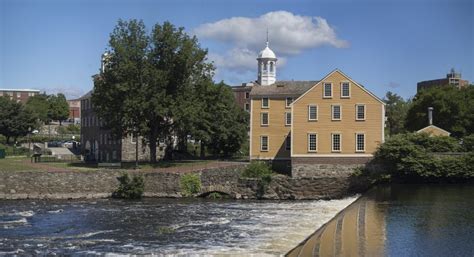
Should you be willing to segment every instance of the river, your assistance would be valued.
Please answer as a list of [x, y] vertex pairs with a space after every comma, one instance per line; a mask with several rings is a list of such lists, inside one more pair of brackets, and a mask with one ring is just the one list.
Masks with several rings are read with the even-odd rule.
[[403, 257], [416, 256], [442, 257], [449, 256], [463, 256], [470, 257], [474, 256], [474, 184], [427, 184], [425, 185], [393, 185], [379, 186], [366, 193], [311, 236], [306, 241], [291, 252], [290, 256], [365, 256], [399, 256]]
[[49, 255], [53, 254], [77, 256], [82, 255], [134, 254], [161, 255], [249, 255], [258, 256], [283, 255], [356, 199], [355, 195], [346, 199], [326, 201], [253, 201], [190, 199], [144, 199], [140, 201], [133, 201], [106, 199], [94, 200], [19, 200], [0, 201], [0, 255], [18, 254], [23, 255]]

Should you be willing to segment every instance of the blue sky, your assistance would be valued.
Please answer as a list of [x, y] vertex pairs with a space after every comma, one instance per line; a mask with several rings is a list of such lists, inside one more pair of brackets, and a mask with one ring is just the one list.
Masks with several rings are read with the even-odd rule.
[[154, 1], [141, 0], [119, 1], [0, 0], [0, 88], [37, 88], [51, 93], [59, 91], [64, 92], [71, 98], [79, 96], [93, 87], [91, 76], [99, 71], [100, 56], [107, 47], [109, 35], [119, 19], [143, 19], [149, 29], [154, 24], [168, 20], [176, 25], [185, 27], [187, 32], [198, 36], [201, 46], [209, 49], [209, 58], [216, 62], [217, 69], [215, 79], [234, 85], [256, 79], [256, 53], [264, 48], [267, 28], [270, 36], [270, 46], [279, 58], [277, 80], [318, 80], [337, 67], [380, 97], [390, 90], [407, 98], [416, 94], [416, 81], [441, 78], [453, 67], [462, 73], [464, 78], [474, 82], [474, 0], [415, 0], [411, 1], [373, 0], [349, 1], [342, 0], [294, 1]]

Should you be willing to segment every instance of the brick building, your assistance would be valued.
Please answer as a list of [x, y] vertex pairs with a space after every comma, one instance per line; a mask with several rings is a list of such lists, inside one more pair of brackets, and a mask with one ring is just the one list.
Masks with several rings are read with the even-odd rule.
[[[81, 143], [83, 151], [84, 160], [90, 162], [120, 162], [135, 161], [136, 148], [136, 144], [138, 144], [138, 153], [139, 161], [149, 161], [150, 155], [149, 146], [145, 143], [143, 141], [141, 137], [136, 138], [132, 136], [130, 136], [123, 138], [114, 138], [110, 130], [106, 129], [104, 122], [99, 119], [94, 110], [91, 98], [93, 89], [79, 99], [81, 111]], [[163, 158], [165, 146], [163, 143], [157, 143], [157, 159]], [[107, 55], [102, 55], [102, 66], [101, 70], [103, 73], [105, 66], [104, 62], [107, 60]], [[100, 74], [94, 76], [100, 76]]]
[[28, 98], [36, 95], [40, 94], [40, 90], [30, 89], [0, 89], [0, 96], [9, 96], [11, 100], [12, 99], [16, 100], [18, 102], [26, 103], [28, 100]]
[[69, 108], [69, 115], [68, 119], [72, 120], [75, 123], [79, 123], [81, 119], [81, 100], [79, 99], [73, 99], [71, 100], [67, 100]]
[[237, 105], [243, 109], [248, 112], [250, 111], [250, 90], [251, 92], [253, 85], [254, 87], [254, 83], [250, 82], [251, 83], [244, 83], [243, 82], [241, 86], [236, 86], [232, 87], [232, 89]]
[[466, 87], [469, 85], [469, 81], [465, 80], [462, 79], [461, 73], [456, 73], [454, 69], [450, 69], [452, 70], [446, 75], [446, 78], [438, 79], [423, 81], [417, 83], [417, 91], [419, 91], [423, 89], [440, 86], [453, 86], [458, 88], [458, 89]]

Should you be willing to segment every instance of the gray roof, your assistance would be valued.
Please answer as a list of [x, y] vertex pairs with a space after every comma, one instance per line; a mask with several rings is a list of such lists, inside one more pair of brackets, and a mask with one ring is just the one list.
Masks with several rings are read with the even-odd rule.
[[252, 89], [250, 95], [253, 96], [300, 96], [311, 88], [319, 82], [317, 81], [278, 81], [273, 84], [267, 86], [263, 86], [256, 84]]
[[83, 100], [91, 97], [93, 90], [91, 90], [84, 95], [77, 99], [78, 100]]

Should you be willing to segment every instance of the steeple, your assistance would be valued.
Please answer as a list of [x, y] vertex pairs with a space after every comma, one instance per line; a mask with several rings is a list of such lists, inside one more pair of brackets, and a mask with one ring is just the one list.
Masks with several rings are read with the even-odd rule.
[[258, 78], [257, 80], [259, 84], [264, 86], [274, 84], [276, 80], [276, 63], [277, 59], [275, 54], [269, 47], [268, 32], [268, 28], [267, 30], [266, 47], [261, 51], [257, 59], [258, 63]]

